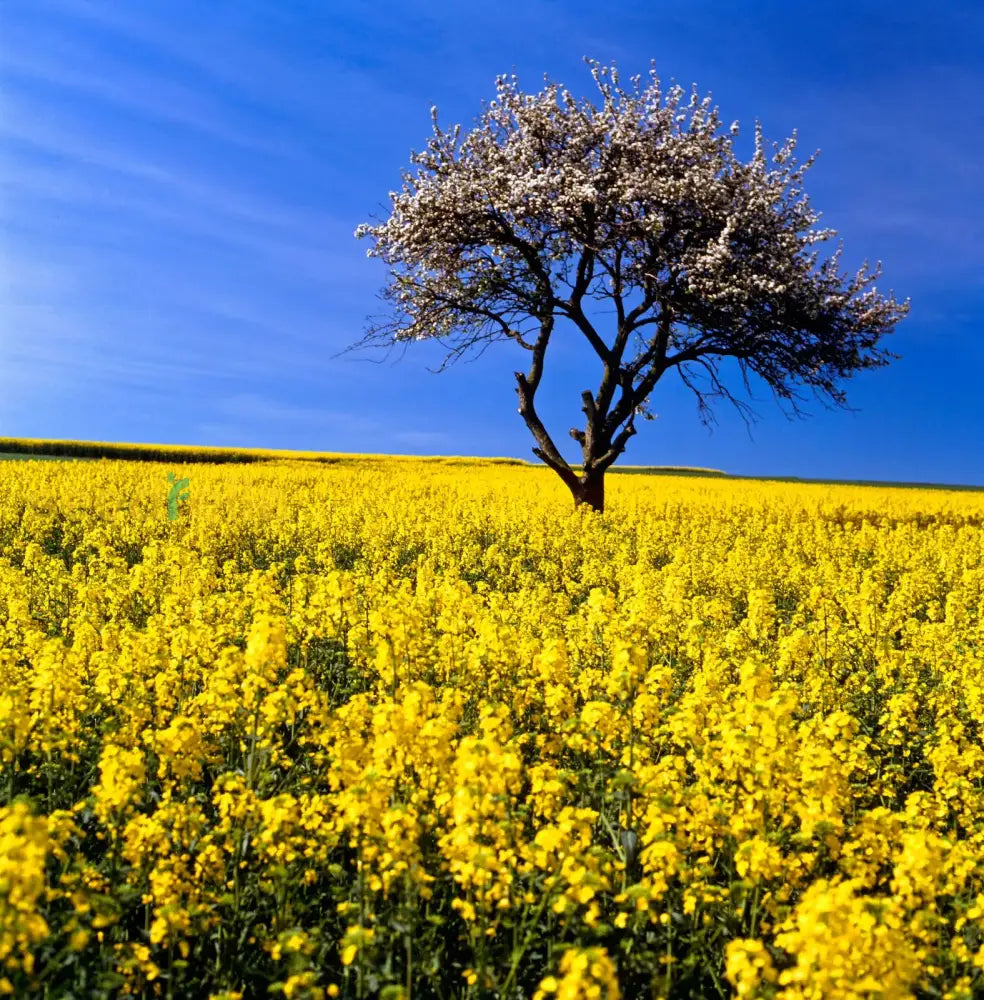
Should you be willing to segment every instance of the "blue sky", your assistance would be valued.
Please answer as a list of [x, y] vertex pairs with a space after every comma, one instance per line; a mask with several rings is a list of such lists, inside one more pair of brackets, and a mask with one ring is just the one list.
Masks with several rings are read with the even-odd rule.
[[[984, 484], [984, 52], [984, 7], [976, 0], [917, 3], [633, 0], [613, 5], [554, 0], [488, 4], [429, 0], [330, 3], [162, 0], [4, 0], [0, 8], [0, 435], [421, 454], [530, 455], [532, 439], [517, 412], [512, 371], [526, 363], [525, 351], [506, 343], [436, 376], [437, 345], [413, 344], [403, 355], [334, 356], [362, 335], [367, 315], [380, 312], [385, 269], [352, 234], [358, 223], [383, 216], [412, 149], [422, 149], [430, 133], [430, 106], [437, 104], [442, 124], [471, 124], [501, 73], [517, 72], [524, 90], [539, 90], [545, 73], [580, 95], [592, 92], [584, 56], [616, 64], [624, 79], [655, 64], [660, 77], [711, 94], [725, 124], [737, 118], [748, 151], [756, 117], [772, 141], [798, 129], [801, 155], [822, 151], [804, 184], [814, 205], [844, 241], [844, 268], [882, 259], [881, 289], [912, 300], [911, 313], [885, 345], [904, 358], [849, 383], [853, 413], [811, 406], [812, 419], [789, 422], [767, 395], [754, 404], [761, 418], [750, 430], [725, 407], [710, 434], [680, 381], [663, 379], [651, 398], [657, 421], [642, 424], [622, 463], [708, 465], [739, 474], [888, 479]], [[565, 430], [579, 419], [579, 393], [598, 379], [570, 329], [555, 346], [538, 402], [545, 421], [571, 461], [579, 456]]]

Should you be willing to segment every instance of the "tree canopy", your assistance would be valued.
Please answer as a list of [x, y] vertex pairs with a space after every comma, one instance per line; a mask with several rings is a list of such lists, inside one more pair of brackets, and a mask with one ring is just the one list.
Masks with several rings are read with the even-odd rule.
[[[389, 282], [381, 294], [393, 311], [368, 327], [360, 346], [435, 338], [448, 350], [442, 366], [500, 339], [513, 341], [530, 355], [528, 369], [515, 372], [520, 412], [536, 442], [533, 452], [564, 480], [577, 502], [604, 509], [604, 473], [624, 451], [659, 379], [673, 369], [694, 393], [702, 419], [709, 420], [714, 399], [727, 399], [745, 414], [752, 411], [723, 379], [722, 360], [735, 359], [748, 394], [752, 373], [798, 416], [807, 391], [828, 405], [847, 405], [842, 383], [859, 371], [887, 364], [894, 356], [878, 345], [910, 308], [873, 287], [882, 269], [864, 264], [853, 276], [839, 271], [842, 246], [822, 261], [817, 247], [837, 236], [833, 229], [814, 228], [820, 217], [811, 207], [801, 181], [817, 155], [796, 163], [796, 132], [768, 156], [760, 123], [756, 122], [754, 153], [747, 163], [735, 156], [738, 122], [725, 129], [710, 99], [676, 86], [664, 91], [653, 67], [646, 87], [638, 75], [625, 90], [615, 68], [587, 60], [598, 94], [595, 104], [548, 80], [537, 94], [522, 93], [515, 75], [496, 78], [496, 95], [466, 135], [459, 124], [443, 130], [432, 107], [433, 134], [424, 151], [413, 154], [387, 220], [358, 226], [355, 236], [373, 241], [368, 253], [389, 266]], [[599, 386], [581, 392], [584, 426], [570, 429], [584, 456], [580, 474], [569, 465], [536, 412], [535, 400], [557, 321], [573, 324], [599, 359]], [[602, 330], [593, 312], [600, 302], [614, 319]]]

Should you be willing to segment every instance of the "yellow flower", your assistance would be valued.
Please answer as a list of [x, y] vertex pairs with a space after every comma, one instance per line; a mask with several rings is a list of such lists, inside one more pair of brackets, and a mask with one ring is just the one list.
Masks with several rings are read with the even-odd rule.
[[614, 964], [603, 947], [582, 949], [566, 949], [561, 958], [558, 976], [549, 976], [542, 979], [532, 1000], [543, 1000], [549, 994], [554, 994], [560, 1000], [620, 1000], [621, 996]]
[[900, 903], [891, 898], [858, 895], [859, 884], [853, 880], [830, 882], [820, 880], [809, 887], [776, 938], [776, 944], [793, 955], [797, 964], [779, 975], [778, 983], [789, 988], [782, 995], [791, 999], [815, 995], [812, 991], [821, 990], [826, 994], [860, 999], [874, 989], [880, 990], [885, 1000], [909, 1000], [910, 989], [920, 972], [919, 954], [914, 942], [905, 934]]
[[360, 951], [370, 945], [375, 936], [374, 928], [369, 928], [358, 925], [351, 925], [347, 929], [341, 943], [340, 953], [342, 964], [348, 966], [352, 964]]
[[725, 976], [735, 988], [738, 997], [752, 997], [762, 982], [775, 983], [777, 976], [771, 956], [761, 941], [750, 939], [736, 939], [727, 943], [725, 951], [726, 955]]
[[45, 866], [50, 849], [48, 824], [43, 817], [34, 817], [25, 802], [17, 801], [10, 806], [0, 807], [0, 966], [12, 971], [22, 967], [29, 974], [34, 968], [34, 947], [49, 936], [49, 926], [42, 909], [46, 890]]

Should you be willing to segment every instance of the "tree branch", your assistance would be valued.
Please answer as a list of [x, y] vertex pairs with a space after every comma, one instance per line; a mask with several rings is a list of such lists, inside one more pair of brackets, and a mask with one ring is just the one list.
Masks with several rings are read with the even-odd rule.
[[578, 483], [577, 476], [560, 453], [536, 412], [534, 398], [542, 377], [545, 352], [553, 327], [553, 318], [551, 314], [541, 317], [541, 330], [534, 347], [532, 363], [527, 374], [518, 371], [514, 373], [517, 383], [517, 392], [519, 399], [518, 411], [527, 425], [538, 445], [532, 451], [561, 477], [571, 490], [576, 488]]
[[625, 426], [613, 440], [610, 449], [594, 463], [594, 468], [599, 471], [604, 471], [613, 464], [624, 451], [629, 439], [636, 434], [633, 415]]
[[[633, 416], [637, 408], [645, 402], [657, 382], [667, 368], [666, 353], [672, 322], [672, 312], [667, 308], [661, 306], [659, 331], [643, 354], [621, 372], [619, 381], [622, 391], [620, 399], [606, 420], [605, 431], [610, 434]], [[637, 387], [633, 385], [634, 379], [644, 368], [648, 369]]]
[[484, 317], [498, 324], [505, 335], [518, 343], [526, 350], [533, 351], [534, 345], [525, 340], [520, 332], [509, 325], [504, 318], [502, 314], [467, 302], [463, 302], [434, 292], [431, 297], [436, 301], [442, 302], [454, 310]]

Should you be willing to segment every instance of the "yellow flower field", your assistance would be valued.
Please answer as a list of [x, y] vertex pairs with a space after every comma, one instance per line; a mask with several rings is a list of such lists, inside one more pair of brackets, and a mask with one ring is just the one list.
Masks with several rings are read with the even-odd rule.
[[[0, 994], [49, 997], [532, 998], [543, 1000], [738, 997], [799, 1000], [984, 996], [984, 493], [795, 485], [612, 474], [605, 516], [577, 509], [551, 471], [498, 464], [375, 461], [361, 465], [0, 462]], [[176, 519], [168, 518], [168, 471], [191, 482]]]

